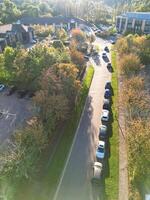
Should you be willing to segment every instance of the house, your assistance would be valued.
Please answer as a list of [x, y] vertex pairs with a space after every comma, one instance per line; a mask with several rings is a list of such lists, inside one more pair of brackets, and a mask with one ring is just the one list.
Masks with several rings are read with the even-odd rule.
[[127, 32], [138, 33], [149, 34], [150, 32], [150, 12], [128, 12], [116, 17], [116, 27], [119, 33], [123, 33]]
[[33, 28], [20, 24], [7, 24], [3, 25], [0, 25], [0, 51], [3, 51], [5, 47], [5, 46], [9, 45], [8, 46], [16, 47], [16, 46], [18, 42], [22, 44], [28, 43], [32, 41], [34, 37], [34, 35]]

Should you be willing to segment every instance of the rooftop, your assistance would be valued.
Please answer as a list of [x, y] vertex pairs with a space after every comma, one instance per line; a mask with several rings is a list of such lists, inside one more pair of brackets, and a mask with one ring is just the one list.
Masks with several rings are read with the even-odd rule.
[[137, 19], [136, 18], [138, 19], [145, 20], [150, 20], [150, 12], [128, 12], [123, 14], [120, 16], [125, 17]]
[[36, 24], [45, 25], [45, 24], [49, 25], [53, 25], [53, 23], [57, 24], [64, 23], [72, 23], [77, 22], [81, 24], [85, 24], [86, 26], [86, 24], [90, 25], [91, 24], [85, 21], [85, 20], [73, 17], [71, 18], [72, 17], [67, 17], [59, 15], [60, 16], [50, 17], [24, 17], [20, 19], [21, 24]]
[[27, 32], [28, 30], [28, 26], [27, 26], [20, 24], [8, 24], [4, 25], [0, 25], [0, 32], [1, 34], [5, 34], [7, 32], [15, 32], [13, 33], [18, 32]]

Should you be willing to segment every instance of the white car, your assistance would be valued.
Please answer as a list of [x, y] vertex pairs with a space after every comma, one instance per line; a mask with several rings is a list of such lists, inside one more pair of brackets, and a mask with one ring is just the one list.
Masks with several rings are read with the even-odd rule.
[[101, 159], [99, 160], [104, 159], [105, 155], [105, 142], [100, 140], [99, 143], [98, 147], [96, 151], [96, 157], [98, 161], [99, 159]]
[[105, 109], [102, 110], [101, 120], [105, 122], [108, 122], [109, 120], [109, 111]]
[[103, 168], [102, 163], [98, 162], [94, 162], [93, 169], [93, 173], [92, 182], [99, 182], [101, 178], [102, 174], [102, 166]]
[[0, 84], [0, 92], [4, 90], [5, 86], [6, 85]]

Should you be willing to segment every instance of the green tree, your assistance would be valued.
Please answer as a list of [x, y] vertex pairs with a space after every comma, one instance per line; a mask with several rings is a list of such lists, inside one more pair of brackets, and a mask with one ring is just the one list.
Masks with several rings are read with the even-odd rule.
[[18, 10], [16, 4], [9, 0], [4, 0], [4, 1], [1, 7], [2, 12], [1, 17], [1, 21], [4, 23], [9, 23], [13, 22], [17, 20], [21, 14], [20, 10]]

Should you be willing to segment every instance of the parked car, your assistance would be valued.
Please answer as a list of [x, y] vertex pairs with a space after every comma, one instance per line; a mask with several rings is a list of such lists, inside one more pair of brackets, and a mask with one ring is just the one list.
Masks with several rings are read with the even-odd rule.
[[111, 90], [112, 89], [111, 82], [107, 81], [109, 82], [106, 82], [105, 87], [105, 89], [107, 89]]
[[107, 46], [103, 49], [107, 52], [109, 52], [109, 48]]
[[111, 105], [110, 104], [110, 100], [108, 99], [104, 99], [103, 104], [103, 109], [109, 110]]
[[86, 55], [85, 54], [84, 59], [86, 59], [88, 62], [90, 57]]
[[102, 171], [103, 167], [102, 163], [98, 162], [94, 162], [93, 166], [93, 170], [92, 183], [98, 183], [96, 184], [100, 183], [100, 182], [102, 175]]
[[6, 85], [0, 84], [0, 92], [2, 92], [4, 90], [5, 86]]
[[9, 96], [13, 94], [17, 89], [16, 86], [12, 86], [12, 88], [11, 86], [7, 93], [7, 96]]
[[111, 64], [110, 61], [107, 65], [107, 69], [110, 71], [112, 71], [112, 69], [113, 69]]
[[97, 150], [96, 151], [96, 156], [97, 160], [101, 160], [104, 159], [105, 155], [105, 142], [100, 140], [98, 146]]
[[107, 126], [103, 125], [101, 125], [99, 131], [99, 140], [105, 140], [107, 137]]
[[107, 99], [109, 99], [111, 96], [111, 90], [109, 89], [105, 89], [104, 97]]
[[38, 42], [34, 39], [32, 39], [31, 42], [31, 44], [36, 44]]
[[107, 55], [104, 51], [102, 54], [102, 57], [107, 57]]
[[104, 122], [108, 122], [109, 120], [109, 111], [105, 109], [102, 110], [101, 121]]
[[116, 43], [115, 40], [111, 40], [111, 44], [115, 45], [114, 44]]

